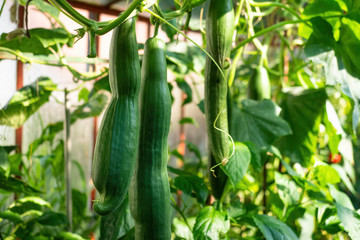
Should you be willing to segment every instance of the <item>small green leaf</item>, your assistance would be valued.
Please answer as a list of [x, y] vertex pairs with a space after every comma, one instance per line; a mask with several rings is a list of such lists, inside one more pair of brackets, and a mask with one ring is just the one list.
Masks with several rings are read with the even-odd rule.
[[90, 91], [86, 88], [85, 87], [81, 89], [78, 95], [78, 101], [84, 100], [82, 101], [86, 102], [88, 101], [88, 99]]
[[201, 161], [202, 155], [201, 157], [201, 153], [198, 147], [193, 143], [189, 141], [185, 140], [185, 143], [189, 151], [194, 153], [199, 161]]
[[4, 147], [0, 146], [0, 172], [4, 172], [3, 173], [7, 179], [9, 177], [11, 168], [10, 169], [10, 164], [8, 156], [8, 154], [5, 149]]
[[335, 201], [337, 205], [340, 205], [351, 210], [354, 210], [354, 207], [349, 197], [344, 193], [336, 189], [333, 185], [329, 183], [328, 185], [329, 187], [330, 193], [332, 197]]
[[322, 165], [320, 165], [315, 167], [314, 174], [316, 177], [318, 181], [321, 186], [325, 186], [328, 184], [335, 184], [340, 182], [341, 181], [340, 177], [338, 173], [335, 169], [330, 166]]
[[202, 99], [197, 105], [202, 113], [205, 114], [204, 103], [204, 99]]
[[178, 78], [174, 81], [176, 81], [177, 85], [187, 96], [185, 100], [183, 101], [182, 106], [183, 106], [191, 102], [192, 102], [192, 90], [188, 83], [182, 78]]
[[86, 240], [86, 239], [77, 234], [69, 232], [61, 232], [57, 237], [57, 238], [65, 240]]
[[234, 187], [242, 180], [246, 173], [251, 160], [251, 154], [248, 148], [245, 144], [236, 141], [235, 146], [235, 150], [234, 154], [225, 165], [225, 166], [222, 167], [226, 175], [229, 177], [230, 181]]
[[[175, 217], [173, 220], [173, 224], [174, 232], [177, 238], [175, 238], [181, 240], [179, 239], [193, 240], [193, 234], [191, 230], [188, 226], [184, 221], [180, 219]], [[195, 217], [190, 217], [188, 218], [187, 219], [188, 224], [189, 222], [190, 227], [193, 227], [195, 223], [196, 219]]]
[[191, 196], [195, 196], [199, 203], [203, 204], [204, 203], [205, 203], [209, 192], [207, 187], [203, 179], [198, 177], [194, 175], [187, 174], [185, 175], [180, 175], [174, 179], [174, 183], [175, 187], [187, 194]]
[[226, 234], [230, 227], [230, 222], [227, 218], [226, 214], [219, 211], [215, 210], [215, 208], [211, 206], [205, 206], [200, 212], [197, 217], [195, 225], [194, 224], [193, 235], [194, 239], [199, 240], [215, 240], [222, 239], [221, 236]]
[[24, 197], [15, 201], [15, 202], [10, 205], [10, 210], [14, 212], [21, 213], [28, 212], [26, 211], [32, 210], [39, 211], [43, 209], [41, 208], [51, 208], [51, 207], [50, 203], [39, 197], [34, 196], [30, 196], [28, 197]]
[[13, 222], [15, 224], [21, 223], [22, 221], [20, 214], [7, 210], [3, 212], [0, 212], [0, 218], [4, 219], [8, 219], [6, 220]]
[[186, 124], [192, 124], [196, 126], [198, 126], [198, 125], [197, 121], [193, 118], [187, 117], [183, 118], [179, 121], [180, 126], [181, 125]]
[[291, 228], [284, 223], [277, 219], [273, 217], [266, 215], [254, 215], [253, 219], [255, 223], [259, 228], [262, 233], [266, 239], [267, 240], [298, 240], [298, 238]]

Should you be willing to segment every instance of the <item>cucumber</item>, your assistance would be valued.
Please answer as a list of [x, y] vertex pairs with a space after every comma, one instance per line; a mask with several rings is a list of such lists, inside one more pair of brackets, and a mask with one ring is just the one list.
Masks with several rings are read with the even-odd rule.
[[171, 240], [171, 222], [170, 189], [167, 171], [168, 149], [167, 139], [169, 133], [171, 113], [171, 100], [170, 93], [167, 82], [167, 72], [165, 50], [165, 43], [160, 39], [156, 37], [147, 40], [145, 44], [143, 62], [141, 71], [142, 79], [142, 83], [140, 97], [140, 132], [138, 156], [129, 194], [130, 198], [130, 209], [135, 222], [135, 240]]
[[97, 136], [92, 167], [92, 176], [93, 182], [100, 195], [100, 199], [94, 203], [94, 211], [101, 215], [106, 215], [119, 207], [127, 194], [134, 170], [137, 155], [138, 139], [139, 119], [138, 98], [141, 78], [140, 75], [140, 65], [138, 53], [138, 47], [135, 33], [135, 20], [129, 19], [114, 30], [111, 41], [109, 61], [109, 81], [112, 94], [110, 102], [106, 110]]
[[258, 66], [254, 71], [250, 78], [248, 85], [247, 93], [249, 99], [257, 100], [270, 99], [271, 97], [271, 87], [268, 73], [265, 67], [261, 66]]
[[[229, 155], [229, 149], [231, 145], [227, 134], [228, 130], [227, 101], [227, 92], [228, 86], [227, 79], [223, 77], [220, 71], [213, 61], [207, 56], [205, 70], [205, 112], [207, 123], [207, 134], [208, 134], [210, 150], [217, 163], [228, 160]], [[206, 21], [206, 49], [225, 73], [226, 76], [228, 71], [230, 53], [234, 28], [234, 14], [232, 0], [210, 0]], [[223, 131], [219, 131], [217, 128], [221, 129]], [[216, 129], [214, 126], [215, 122]]]

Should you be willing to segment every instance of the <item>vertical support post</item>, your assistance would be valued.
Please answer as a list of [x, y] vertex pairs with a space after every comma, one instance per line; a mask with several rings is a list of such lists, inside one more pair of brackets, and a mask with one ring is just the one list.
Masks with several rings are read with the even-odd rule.
[[72, 198], [71, 177], [71, 167], [70, 154], [69, 154], [71, 150], [70, 129], [71, 124], [70, 117], [70, 112], [67, 105], [68, 103], [67, 96], [68, 92], [66, 88], [65, 87], [64, 94], [64, 109], [65, 113], [64, 126], [64, 151], [65, 173], [65, 193], [66, 191], [65, 197], [65, 201], [66, 213], [70, 224], [69, 225], [70, 231], [72, 231]]

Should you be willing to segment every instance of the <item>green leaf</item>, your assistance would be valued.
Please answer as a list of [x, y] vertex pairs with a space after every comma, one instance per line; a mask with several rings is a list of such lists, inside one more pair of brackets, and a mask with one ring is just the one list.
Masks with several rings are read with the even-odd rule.
[[337, 164], [332, 164], [331, 167], [335, 169], [338, 173], [341, 179], [344, 184], [352, 194], [356, 195], [356, 191], [353, 185], [353, 184], [350, 179], [345, 170], [341, 165]]
[[88, 101], [90, 91], [86, 88], [85, 87], [81, 89], [78, 95], [78, 101], [84, 100], [82, 101], [86, 102]]
[[275, 172], [275, 182], [278, 192], [280, 198], [286, 207], [296, 204], [297, 204], [298, 201], [300, 197], [300, 193], [296, 184], [285, 175], [278, 173], [280, 172]]
[[201, 153], [198, 147], [193, 143], [189, 141], [185, 140], [185, 145], [186, 143], [187, 148], [189, 151], [194, 153], [199, 161], [201, 161], [202, 155], [201, 157]]
[[69, 232], [62, 232], [56, 237], [63, 240], [86, 240], [86, 239], [77, 234]]
[[[187, 240], [193, 240], [193, 234], [192, 232], [183, 220], [180, 219], [175, 217], [173, 220], [173, 226], [174, 230], [173, 232], [175, 233], [176, 237], [175, 239], [182, 240], [182, 239]], [[195, 224], [196, 218], [194, 217], [190, 217], [186, 219], [188, 220], [187, 221], [191, 227]]]
[[28, 197], [24, 197], [15, 201], [15, 202], [10, 205], [10, 207], [9, 207], [12, 212], [23, 213], [28, 211], [31, 210], [41, 211], [44, 208], [51, 208], [51, 207], [50, 203], [39, 197], [34, 196], [30, 196]]
[[9, 177], [11, 168], [10, 169], [10, 164], [8, 156], [8, 154], [5, 149], [4, 147], [0, 146], [0, 173], [2, 172], [7, 179]]
[[96, 93], [101, 90], [103, 90], [107, 91], [111, 93], [110, 85], [109, 80], [109, 75], [107, 75], [102, 78], [94, 82], [93, 88], [90, 92], [88, 98], [91, 98]]
[[345, 230], [349, 235], [351, 239], [355, 240], [359, 238], [360, 234], [360, 216], [358, 213], [339, 204], [336, 204], [338, 216]]
[[250, 142], [243, 142], [248, 148], [250, 150], [251, 156], [251, 164], [255, 171], [260, 172], [262, 169], [263, 163], [261, 160], [261, 152], [260, 150], [254, 143]]
[[203, 179], [194, 175], [186, 174], [182, 174], [184, 175], [180, 175], [174, 179], [174, 183], [175, 187], [187, 194], [191, 196], [194, 195], [199, 203], [205, 203], [209, 192], [207, 187]]
[[129, 203], [129, 199], [130, 198], [126, 197], [121, 205], [116, 209], [108, 215], [104, 216], [101, 217], [100, 228], [100, 239], [119, 239], [125, 235], [129, 231], [133, 228], [135, 224], [133, 219], [130, 213]]
[[199, 240], [216, 240], [221, 239], [221, 235], [223, 235], [227, 233], [230, 227], [230, 222], [227, 218], [226, 214], [219, 211], [215, 210], [215, 208], [211, 206], [205, 206], [200, 212], [197, 217], [196, 222], [193, 229], [193, 235], [194, 239]]
[[242, 180], [246, 173], [251, 160], [251, 154], [248, 148], [245, 144], [236, 141], [235, 146], [235, 150], [234, 154], [229, 160], [222, 168], [227, 176], [228, 176], [231, 183], [234, 187]]
[[72, 121], [74, 121], [77, 119], [82, 119], [90, 117], [99, 116], [104, 109], [106, 105], [108, 97], [104, 94], [95, 94], [91, 99], [90, 97], [89, 101], [80, 106], [73, 112], [71, 114]]
[[330, 166], [324, 165], [319, 165], [315, 167], [314, 174], [316, 177], [318, 181], [321, 186], [325, 186], [328, 184], [335, 184], [341, 182], [340, 177], [338, 173], [335, 169]]
[[10, 34], [2, 34], [0, 40], [0, 46], [3, 47], [9, 48], [13, 50], [18, 50], [22, 52], [32, 53], [36, 55], [49, 55], [53, 53], [47, 48], [52, 47], [57, 53], [58, 49], [57, 44], [63, 45], [70, 41], [74, 37], [68, 33], [65, 29], [61, 28], [50, 29], [38, 28], [34, 29], [30, 29], [29, 32], [31, 37], [29, 38], [25, 36], [12, 38], [13, 39], [8, 40]]
[[34, 113], [44, 104], [49, 101], [49, 97], [52, 91], [56, 89], [56, 86], [49, 77], [40, 77], [33, 83], [18, 90], [13, 96], [4, 108], [0, 110], [0, 125], [5, 125], [17, 128], [23, 125], [28, 118]]
[[266, 239], [267, 240], [298, 240], [298, 238], [291, 228], [284, 223], [277, 219], [273, 217], [266, 215], [255, 215], [254, 214], [253, 219], [255, 223], [259, 228], [262, 233]]
[[340, 205], [351, 210], [354, 210], [354, 207], [349, 197], [344, 193], [336, 189], [333, 185], [329, 184], [328, 186], [329, 186], [330, 193], [332, 197], [335, 201], [337, 205]]
[[[171, 42], [172, 41], [174, 40], [174, 37], [177, 33], [177, 31], [170, 27], [170, 26], [166, 24], [162, 24], [161, 27], [161, 28], [167, 35]], [[173, 26], [178, 27], [177, 25], [177, 21], [176, 18], [174, 18], [169, 21]]]
[[[28, 3], [31, 5], [35, 5], [37, 9], [45, 13], [49, 14], [55, 18], [59, 17], [60, 13], [60, 11], [53, 6], [47, 2], [40, 0], [32, 0], [32, 1]], [[27, 2], [26, 0], [21, 0], [20, 3], [25, 6]]]
[[193, 118], [187, 117], [183, 118], [179, 121], [180, 126], [181, 125], [186, 124], [192, 124], [196, 126], [198, 126], [198, 125], [197, 121]]
[[22, 222], [22, 218], [21, 218], [20, 214], [7, 210], [3, 212], [0, 212], [0, 218], [4, 219], [8, 219], [7, 220], [14, 223], [15, 224], [21, 223]]
[[80, 222], [81, 223], [86, 215], [87, 202], [88, 200], [86, 193], [83, 193], [81, 192], [77, 189], [72, 189], [72, 204], [73, 214], [73, 218], [76, 222]]
[[8, 178], [4, 175], [0, 173], [0, 189], [4, 190], [8, 192], [19, 193], [32, 194], [41, 193], [41, 191], [30, 186], [26, 183], [16, 178], [10, 176]]
[[242, 103], [242, 109], [235, 105], [233, 109], [231, 129], [232, 136], [235, 141], [245, 142], [246, 141], [253, 142], [258, 148], [270, 146], [274, 140], [282, 136], [286, 135], [291, 134], [291, 130], [287, 122], [286, 122], [278, 116], [276, 109], [277, 106], [270, 100], [264, 100], [260, 102], [252, 100], [243, 100]]
[[64, 225], [68, 225], [69, 223], [69, 222], [66, 215], [62, 213], [55, 212], [49, 211], [50, 212], [45, 212], [43, 215], [38, 218], [37, 219], [38, 222], [43, 225], [53, 226]]
[[204, 99], [202, 99], [197, 105], [202, 113], [205, 114], [204, 103]]
[[308, 166], [312, 164], [312, 157], [316, 151], [319, 128], [327, 97], [325, 89], [309, 89], [305, 90], [301, 88], [292, 88], [287, 92], [285, 94], [284, 101], [282, 105], [284, 118], [290, 125], [294, 134], [280, 138], [278, 144], [282, 153], [289, 157], [292, 162], [297, 162], [304, 166]]
[[183, 101], [182, 106], [186, 105], [187, 104], [192, 102], [192, 90], [188, 83], [182, 78], [178, 78], [174, 81], [176, 81], [177, 85], [187, 96], [185, 100]]

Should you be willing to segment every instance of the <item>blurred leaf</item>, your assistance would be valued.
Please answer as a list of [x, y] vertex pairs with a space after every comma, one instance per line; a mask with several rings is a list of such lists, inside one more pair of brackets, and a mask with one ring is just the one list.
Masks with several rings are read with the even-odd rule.
[[176, 81], [177, 85], [187, 96], [185, 100], [183, 101], [182, 106], [186, 105], [187, 104], [192, 102], [192, 90], [188, 83], [182, 78], [178, 78], [174, 81]]
[[8, 156], [8, 154], [5, 149], [1, 146], [0, 147], [0, 174], [2, 174], [7, 178], [9, 177], [11, 168], [10, 169], [10, 164]]
[[232, 119], [232, 124], [230, 132], [235, 141], [247, 141], [252, 142], [259, 148], [268, 146], [272, 144], [274, 140], [282, 136], [286, 135], [291, 134], [291, 130], [287, 122], [286, 122], [278, 116], [276, 109], [276, 105], [272, 101], [268, 100], [264, 100], [260, 102], [252, 100], [243, 100], [242, 103], [242, 108], [237, 107], [239, 106], [234, 105]]
[[15, 224], [21, 223], [22, 221], [20, 214], [7, 210], [3, 212], [0, 212], [0, 218], [3, 219], [7, 219], [9, 221], [14, 223]]
[[[48, 14], [49, 14], [54, 17], [59, 17], [60, 13], [60, 11], [53, 6], [47, 2], [40, 0], [33, 0], [28, 4], [31, 5], [35, 5], [37, 9]], [[26, 5], [27, 1], [28, 0], [20, 0], [20, 2], [22, 5]]]
[[10, 205], [9, 209], [13, 212], [20, 213], [24, 213], [30, 210], [32, 210], [41, 211], [44, 207], [48, 208], [52, 208], [51, 207], [50, 203], [39, 197], [34, 196], [30, 196], [28, 197], [24, 197], [15, 201], [15, 202]]
[[87, 204], [88, 200], [88, 196], [84, 193], [83, 193], [76, 189], [72, 189], [72, 200], [73, 218], [73, 222], [77, 224], [81, 223], [86, 215]]
[[[189, 228], [183, 220], [175, 217], [173, 220], [173, 221], [172, 225], [174, 229], [173, 231], [177, 237], [174, 239], [194, 240], [192, 231]], [[195, 224], [196, 218], [194, 217], [190, 217], [188, 218], [187, 219], [187, 223], [188, 222], [190, 226], [193, 226]]]
[[[174, 40], [174, 37], [177, 33], [178, 32], [166, 24], [161, 24], [161, 28], [167, 35], [171, 42], [172, 41]], [[172, 19], [168, 22], [170, 23], [174, 26], [178, 28], [177, 23], [177, 22], [176, 18]]]
[[250, 142], [243, 142], [248, 148], [250, 150], [251, 156], [251, 164], [255, 171], [260, 172], [262, 169], [263, 164], [261, 160], [261, 152], [259, 148], [254, 143]]
[[240, 182], [245, 175], [246, 173], [251, 160], [251, 154], [248, 148], [245, 144], [236, 141], [235, 146], [235, 150], [234, 154], [229, 160], [222, 168], [227, 176], [228, 176], [230, 181], [234, 187]]
[[287, 240], [289, 239], [294, 240], [298, 240], [298, 238], [291, 228], [284, 223], [277, 219], [273, 217], [266, 215], [255, 215], [254, 214], [253, 219], [255, 223], [259, 228], [262, 233], [266, 239], [267, 240]]
[[49, 97], [52, 91], [56, 89], [56, 86], [49, 77], [40, 77], [33, 83], [18, 90], [13, 96], [4, 108], [0, 110], [0, 125], [5, 125], [17, 128], [23, 125], [28, 118], [34, 113], [44, 104], [49, 101]]
[[193, 143], [186, 140], [185, 139], [185, 143], [189, 151], [194, 153], [199, 161], [201, 161], [201, 153], [198, 147]]
[[192, 124], [196, 126], [198, 126], [198, 125], [197, 121], [193, 118], [187, 117], [183, 118], [179, 121], [180, 126], [181, 125], [188, 124]]
[[73, 36], [68, 33], [65, 29], [61, 28], [48, 29], [42, 28], [35, 28], [29, 30], [30, 35], [31, 37], [29, 38], [25, 36], [21, 37], [17, 37], [10, 40], [8, 40], [8, 34], [2, 33], [0, 40], [0, 46], [3, 47], [9, 48], [13, 50], [18, 50], [22, 52], [26, 52], [31, 53], [38, 55], [48, 55], [53, 53], [48, 49], [50, 47], [56, 51], [58, 51], [57, 44], [63, 45], [69, 42], [73, 37]]
[[342, 166], [338, 164], [332, 164], [331, 167], [335, 169], [338, 173], [342, 181], [350, 192], [355, 195], [356, 195], [356, 190], [355, 190], [353, 185], [350, 179]]
[[26, 183], [16, 178], [9, 176], [11, 177], [6, 178], [5, 175], [4, 175], [0, 173], [0, 189], [7, 191], [7, 192], [20, 193], [32, 194], [41, 193], [41, 191], [34, 188], [30, 186]]
[[298, 192], [298, 188], [294, 182], [288, 178], [283, 174], [278, 173], [280, 172], [275, 172], [275, 182], [280, 198], [283, 202], [286, 207], [288, 207], [297, 203], [300, 197], [300, 192]]
[[205, 114], [204, 105], [204, 99], [202, 99], [197, 105], [202, 113]]
[[109, 75], [107, 75], [96, 81], [95, 82], [92, 89], [89, 94], [88, 98], [91, 98], [96, 93], [101, 90], [103, 90], [107, 91], [111, 93], [110, 85], [109, 80]]
[[55, 226], [62, 225], [68, 225], [69, 223], [69, 222], [66, 215], [65, 214], [56, 212], [49, 211], [47, 212], [46, 212], [41, 216], [38, 218], [37, 219], [38, 222], [43, 225]]
[[67, 240], [86, 240], [86, 239], [77, 234], [69, 232], [61, 232], [57, 237], [56, 239]]
[[330, 192], [330, 193], [332, 197], [335, 201], [337, 205], [340, 205], [351, 210], [354, 210], [354, 207], [349, 197], [344, 193], [338, 190], [330, 183], [328, 184]]
[[314, 174], [316, 177], [318, 181], [321, 186], [325, 186], [328, 184], [335, 184], [340, 182], [340, 177], [338, 173], [335, 169], [330, 166], [322, 165], [320, 165], [315, 167]]
[[211, 206], [205, 206], [200, 212], [197, 217], [196, 222], [193, 229], [193, 235], [194, 239], [199, 240], [216, 240], [221, 239], [221, 236], [227, 233], [230, 227], [230, 222], [227, 218], [226, 214], [219, 211], [215, 210], [215, 208]]
[[351, 239], [355, 240], [359, 238], [360, 234], [360, 215], [356, 212], [343, 206], [339, 204], [336, 204], [338, 216], [345, 230], [349, 235]]
[[305, 90], [301, 88], [292, 88], [287, 92], [285, 94], [284, 101], [282, 105], [284, 119], [290, 124], [293, 134], [291, 135], [282, 137], [279, 141], [279, 148], [283, 154], [289, 157], [292, 162], [297, 162], [304, 166], [308, 166], [312, 164], [312, 157], [316, 151], [319, 128], [321, 120], [321, 117], [323, 113], [327, 96], [325, 90], [326, 89], [309, 89]]
[[191, 196], [195, 196], [199, 203], [203, 204], [204, 203], [205, 203], [209, 192], [207, 187], [203, 179], [191, 174], [183, 174], [178, 176], [174, 179], [174, 183], [175, 187], [187, 194]]
[[82, 100], [85, 102], [89, 101], [88, 100], [90, 91], [86, 88], [85, 87], [81, 89], [78, 95], [78, 101], [80, 102]]
[[134, 221], [130, 213], [129, 203], [129, 199], [130, 198], [126, 197], [121, 205], [116, 209], [108, 215], [104, 216], [101, 216], [100, 231], [100, 239], [118, 239], [122, 237], [134, 227], [135, 225]]
[[95, 94], [91, 99], [90, 97], [89, 101], [80, 106], [73, 112], [71, 114], [72, 121], [74, 121], [77, 119], [83, 119], [85, 118], [97, 116], [101, 114], [101, 113], [104, 109], [106, 105], [108, 97], [104, 94]]

